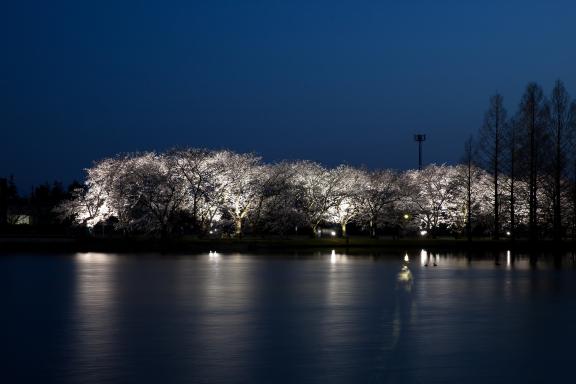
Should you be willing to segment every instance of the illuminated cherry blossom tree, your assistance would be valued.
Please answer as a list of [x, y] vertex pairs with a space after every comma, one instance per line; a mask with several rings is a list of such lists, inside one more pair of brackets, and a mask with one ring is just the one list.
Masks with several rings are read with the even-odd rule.
[[292, 164], [295, 175], [293, 179], [297, 202], [297, 208], [316, 236], [319, 225], [324, 221], [330, 221], [330, 210], [335, 208], [340, 202], [340, 195], [338, 190], [338, 186], [344, 174], [339, 171], [327, 169], [317, 163], [306, 161], [299, 161]]
[[225, 212], [232, 218], [234, 225], [236, 236], [241, 236], [243, 222], [248, 215], [257, 207], [257, 202], [262, 192], [263, 178], [267, 176], [261, 163], [261, 158], [251, 154], [239, 154], [229, 151], [223, 151], [218, 153], [217, 158], [221, 166], [222, 172], [216, 175], [222, 190], [221, 208]]
[[407, 174], [408, 179], [412, 186], [412, 193], [407, 197], [412, 207], [418, 216], [422, 224], [422, 227], [429, 231], [436, 232], [441, 225], [451, 228], [457, 221], [458, 215], [462, 210], [466, 200], [462, 200], [463, 185], [459, 177], [459, 171], [454, 167], [443, 165], [431, 165], [419, 171], [408, 171]]
[[184, 179], [177, 169], [172, 158], [154, 153], [144, 153], [127, 156], [122, 160], [122, 167], [117, 171], [121, 174], [115, 178], [110, 198], [119, 218], [119, 227], [130, 230], [134, 229], [146, 232], [159, 232], [162, 238], [166, 237], [171, 230], [177, 215], [181, 212], [189, 208], [190, 201], [186, 183]]
[[[365, 170], [343, 165], [328, 169], [315, 162], [300, 161], [264, 164], [258, 156], [223, 150], [182, 149], [162, 154], [151, 152], [131, 154], [102, 160], [86, 170], [86, 185], [73, 191], [73, 197], [58, 207], [59, 216], [73, 219], [75, 223], [89, 228], [113, 218], [117, 229], [127, 232], [159, 234], [163, 239], [176, 229], [183, 231], [192, 229], [198, 233], [233, 229], [235, 236], [241, 236], [247, 229], [253, 233], [303, 233], [297, 229], [307, 227], [317, 235], [320, 225], [339, 225], [343, 236], [347, 236], [347, 228], [350, 223], [363, 224], [371, 236], [375, 236], [379, 226], [395, 229], [415, 223], [434, 234], [443, 233], [461, 234], [467, 222], [468, 212], [477, 232], [488, 234], [492, 231], [494, 199], [491, 176], [488, 172], [474, 166], [431, 165], [420, 171], [395, 172], [390, 170]], [[514, 188], [518, 200], [514, 206], [515, 225], [522, 229], [529, 223], [528, 182], [515, 179]], [[544, 231], [551, 231], [554, 217], [554, 196], [541, 187], [538, 192], [538, 219]], [[500, 175], [500, 182], [504, 191], [513, 182], [507, 175]], [[502, 199], [500, 206], [503, 212], [511, 210], [508, 199]], [[502, 228], [512, 228], [511, 220], [501, 220]], [[467, 190], [468, 170], [470, 170], [470, 204]], [[571, 196], [566, 195], [564, 205]]]
[[390, 170], [380, 170], [382, 171], [363, 172], [360, 182], [361, 186], [360, 192], [357, 196], [359, 206], [360, 220], [367, 224], [371, 236], [375, 238], [378, 225], [385, 220], [386, 211], [401, 200], [407, 193], [407, 186], [404, 182], [403, 175]]
[[286, 162], [266, 166], [263, 171], [265, 174], [262, 179], [261, 193], [258, 199], [257, 207], [252, 213], [250, 218], [255, 229], [263, 232], [267, 232], [284, 235], [289, 233], [293, 233], [297, 234], [299, 229], [306, 225], [306, 222], [298, 208], [297, 195], [297, 189], [294, 180], [297, 169], [292, 163]]
[[120, 174], [119, 170], [122, 166], [122, 160], [115, 158], [103, 160], [97, 163], [91, 168], [86, 169], [87, 174], [84, 188], [77, 188], [72, 193], [72, 199], [62, 203], [56, 210], [62, 218], [72, 218], [75, 223], [79, 225], [83, 225], [91, 228], [100, 223], [105, 221], [111, 217], [117, 216], [117, 212], [113, 206], [111, 198], [115, 180]]
[[337, 223], [341, 229], [342, 236], [347, 237], [347, 225], [359, 216], [361, 207], [360, 202], [360, 198], [364, 185], [364, 174], [362, 171], [349, 166], [342, 165], [332, 170], [334, 183], [333, 196], [334, 204], [328, 208], [329, 221]]
[[189, 194], [190, 204], [190, 213], [193, 227], [198, 230], [204, 230], [210, 226], [205, 223], [211, 223], [217, 209], [209, 204], [210, 194], [212, 191], [212, 182], [215, 177], [214, 173], [215, 169], [213, 165], [214, 152], [202, 149], [193, 149], [173, 150], [168, 155], [185, 182]]

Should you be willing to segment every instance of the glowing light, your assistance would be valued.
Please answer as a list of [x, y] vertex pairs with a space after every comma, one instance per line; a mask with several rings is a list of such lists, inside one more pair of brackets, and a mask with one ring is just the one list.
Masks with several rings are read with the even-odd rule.
[[209, 260], [212, 262], [218, 262], [220, 259], [220, 254], [219, 254], [215, 251], [210, 251], [209, 254]]
[[347, 262], [347, 255], [343, 254], [337, 254], [335, 250], [331, 250], [330, 259], [330, 263], [335, 265], [346, 264]]
[[511, 232], [510, 231], [506, 231], [506, 235], [509, 236], [511, 235]]
[[409, 255], [406, 253], [404, 257], [404, 262], [408, 263], [409, 261]]
[[408, 215], [410, 214], [405, 214], [403, 215], [404, 219], [408, 220], [410, 216]]
[[426, 236], [428, 234], [427, 230], [421, 230], [420, 233], [421, 236]]
[[420, 253], [420, 257], [421, 265], [426, 265], [428, 260], [428, 254], [426, 250], [422, 249]]
[[412, 276], [411, 272], [408, 268], [408, 267], [404, 265], [398, 275], [398, 281], [404, 283], [411, 282], [412, 280]]
[[507, 266], [509, 267], [511, 264], [511, 252], [509, 249], [507, 252]]
[[76, 261], [83, 263], [108, 264], [115, 261], [116, 259], [115, 255], [112, 255], [104, 253], [99, 253], [90, 252], [86, 253], [77, 253], [75, 256]]
[[331, 231], [331, 235], [334, 236], [336, 236], [336, 231]]

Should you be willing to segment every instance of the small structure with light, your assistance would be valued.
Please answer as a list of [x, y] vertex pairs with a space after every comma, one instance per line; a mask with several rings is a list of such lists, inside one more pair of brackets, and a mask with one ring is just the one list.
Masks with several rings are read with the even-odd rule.
[[317, 230], [317, 236], [321, 238], [322, 237], [335, 237], [338, 235], [338, 231], [336, 229], [328, 228], [322, 228]]

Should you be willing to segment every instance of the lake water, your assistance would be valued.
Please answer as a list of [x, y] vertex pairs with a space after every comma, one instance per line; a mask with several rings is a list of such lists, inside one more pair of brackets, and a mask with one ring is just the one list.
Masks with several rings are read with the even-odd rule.
[[259, 255], [217, 253], [173, 256], [84, 253], [56, 255], [25, 254], [0, 256], [0, 383], [415, 383], [517, 383], [572, 382], [576, 369], [576, 272], [574, 258], [567, 254], [559, 258], [515, 256], [503, 252], [497, 258], [420, 252], [402, 253], [354, 256], [327, 251], [311, 254]]

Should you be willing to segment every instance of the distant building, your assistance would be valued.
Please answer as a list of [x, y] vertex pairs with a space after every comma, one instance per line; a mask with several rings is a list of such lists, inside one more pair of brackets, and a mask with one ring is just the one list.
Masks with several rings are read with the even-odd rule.
[[12, 213], [7, 215], [7, 223], [11, 225], [28, 225], [32, 224], [32, 216], [27, 214], [12, 214]]
[[8, 205], [7, 212], [7, 224], [12, 225], [29, 225], [36, 224], [34, 217], [33, 211], [28, 201], [24, 200], [17, 200], [12, 202]]

